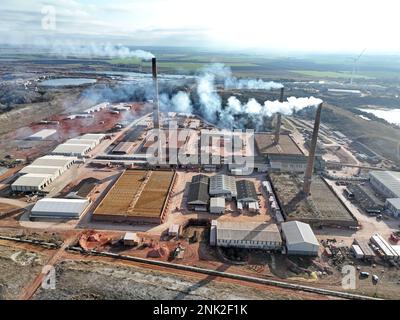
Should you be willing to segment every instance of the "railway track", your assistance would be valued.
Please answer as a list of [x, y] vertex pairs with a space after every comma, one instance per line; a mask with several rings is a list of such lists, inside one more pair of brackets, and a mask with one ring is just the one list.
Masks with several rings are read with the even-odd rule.
[[208, 275], [226, 278], [273, 286], [281, 288], [314, 293], [322, 295], [354, 300], [382, 300], [368, 296], [361, 295], [338, 291], [313, 287], [281, 281], [268, 279], [263, 279], [255, 277], [235, 274], [227, 272], [190, 266], [176, 264], [168, 262], [154, 260], [130, 256], [92, 250], [85, 250], [79, 247], [67, 247], [66, 251], [78, 252], [82, 254], [88, 255], [109, 257], [110, 258], [131, 261], [144, 264], [157, 265], [155, 266], [170, 268]]

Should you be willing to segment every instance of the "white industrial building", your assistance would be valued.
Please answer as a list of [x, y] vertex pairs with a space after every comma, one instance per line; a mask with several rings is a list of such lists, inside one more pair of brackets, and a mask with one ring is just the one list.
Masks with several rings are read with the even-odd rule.
[[57, 131], [53, 129], [44, 129], [40, 131], [33, 134], [28, 137], [27, 136], [27, 140], [34, 140], [36, 141], [45, 140], [47, 139], [56, 133]]
[[226, 247], [248, 248], [270, 250], [280, 250], [282, 246], [282, 239], [280, 233], [276, 224], [272, 224], [252, 222], [213, 221], [212, 226], [215, 226], [215, 239], [211, 239], [219, 246]]
[[88, 199], [70, 199], [50, 198], [46, 198], [38, 201], [32, 209], [31, 211], [30, 218], [39, 218], [62, 219], [79, 219], [89, 206], [90, 202]]
[[400, 172], [388, 171], [371, 171], [369, 174], [369, 181], [376, 191], [387, 198], [400, 198]]
[[212, 196], [225, 197], [223, 198], [229, 199], [233, 198], [237, 196], [237, 191], [235, 177], [222, 174], [219, 174], [211, 177], [210, 178], [209, 192], [210, 196]]
[[281, 224], [283, 238], [286, 244], [287, 254], [292, 255], [298, 255], [317, 256], [319, 251], [319, 243], [314, 234], [311, 228], [308, 224], [302, 222], [296, 221], [289, 221]]
[[385, 208], [396, 218], [400, 216], [400, 198], [387, 198], [385, 204]]
[[99, 144], [106, 138], [106, 134], [98, 134], [88, 133], [83, 135], [76, 139], [91, 140], [96, 140], [97, 142], [97, 144]]
[[23, 169], [18, 172], [21, 174], [27, 174], [31, 173], [40, 174], [49, 174], [54, 176], [55, 178], [59, 176], [63, 173], [63, 167], [37, 166], [30, 165], [23, 168]]
[[19, 171], [20, 177], [11, 185], [12, 191], [31, 192], [41, 191], [66, 171], [77, 161], [77, 157], [51, 156], [45, 156], [35, 160], [33, 163], [25, 167]]
[[70, 139], [65, 142], [65, 144], [74, 144], [83, 145], [87, 145], [89, 146], [91, 150], [95, 148], [98, 143], [97, 140], [81, 139], [77, 138], [75, 139]]
[[57, 155], [72, 156], [82, 157], [86, 155], [91, 149], [89, 145], [83, 144], [61, 144], [55, 148], [52, 152], [53, 155]]
[[223, 214], [225, 211], [225, 198], [223, 197], [215, 197], [210, 199], [210, 213], [215, 214]]
[[50, 174], [45, 174], [29, 173], [20, 177], [11, 185], [11, 189], [14, 191], [25, 192], [34, 192], [41, 191], [47, 186], [54, 180], [54, 176]]
[[64, 171], [70, 168], [78, 159], [79, 158], [73, 157], [62, 156], [52, 155], [48, 155], [37, 159], [35, 161], [34, 160], [30, 166], [34, 166], [55, 167], [60, 167], [64, 168]]

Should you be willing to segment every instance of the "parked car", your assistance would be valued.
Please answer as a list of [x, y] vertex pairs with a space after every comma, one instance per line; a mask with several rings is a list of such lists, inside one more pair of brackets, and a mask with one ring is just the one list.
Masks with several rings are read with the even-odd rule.
[[370, 274], [367, 272], [360, 272], [360, 276], [363, 278], [368, 278]]

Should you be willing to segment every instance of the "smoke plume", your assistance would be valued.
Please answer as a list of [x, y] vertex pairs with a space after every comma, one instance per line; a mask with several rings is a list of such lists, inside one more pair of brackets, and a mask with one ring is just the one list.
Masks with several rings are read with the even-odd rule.
[[243, 78], [239, 79], [233, 76], [231, 69], [223, 64], [219, 63], [214, 63], [203, 68], [200, 73], [200, 76], [214, 77], [215, 80], [222, 80], [225, 89], [235, 89], [264, 90], [268, 90], [279, 89], [283, 87], [283, 84], [272, 81], [264, 81], [261, 79], [247, 79]]
[[[234, 96], [229, 97], [225, 104], [217, 90], [217, 85], [221, 83], [230, 87], [260, 90], [270, 90], [280, 88], [284, 85], [274, 82], [266, 82], [262, 80], [246, 79], [238, 79], [232, 76], [231, 70], [222, 64], [214, 64], [202, 69], [196, 78], [195, 89], [190, 95], [187, 88], [182, 90], [182, 82], [160, 82], [160, 91], [159, 98], [161, 111], [172, 111], [182, 113], [191, 113], [198, 114], [206, 120], [222, 128], [234, 129], [238, 128], [243, 129], [252, 126], [257, 130], [264, 129], [264, 117], [270, 117], [275, 113], [279, 112], [285, 115], [290, 115], [305, 108], [315, 106], [323, 101], [313, 97], [289, 97], [283, 102], [267, 100], [261, 103], [253, 98], [244, 103]], [[145, 101], [153, 99], [154, 92], [150, 81], [140, 81], [142, 82], [120, 84], [111, 88], [106, 86], [85, 91], [85, 97], [97, 103], [104, 101], [114, 102], [135, 101]]]
[[97, 44], [93, 43], [87, 44], [81, 44], [73, 42], [55, 42], [51, 44], [50, 52], [53, 54], [64, 57], [70, 56], [74, 57], [95, 58], [103, 57], [106, 58], [138, 58], [144, 60], [149, 60], [155, 56], [150, 52], [142, 50], [132, 50], [125, 46], [120, 45], [104, 44]]

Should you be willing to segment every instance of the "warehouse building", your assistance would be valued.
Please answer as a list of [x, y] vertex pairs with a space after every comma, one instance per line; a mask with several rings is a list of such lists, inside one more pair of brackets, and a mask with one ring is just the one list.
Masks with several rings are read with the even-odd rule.
[[75, 139], [71, 139], [67, 140], [64, 144], [71, 144], [82, 145], [86, 145], [90, 147], [90, 150], [93, 150], [96, 146], [98, 143], [98, 141], [97, 140], [87, 139], [81, 139], [77, 138]]
[[11, 186], [13, 191], [26, 192], [33, 192], [42, 191], [46, 187], [51, 184], [54, 180], [60, 176], [73, 165], [77, 158], [73, 157], [53, 156], [45, 156], [35, 160], [33, 163], [25, 167], [18, 172], [22, 176], [15, 181]]
[[386, 198], [385, 208], [396, 218], [400, 216], [400, 198], [388, 198], [387, 200]]
[[217, 221], [213, 224], [216, 230], [216, 245], [224, 247], [232, 247], [252, 249], [277, 250], [281, 250], [282, 246], [282, 241], [281, 236], [276, 224], [272, 224], [253, 222], [243, 222], [221, 221]]
[[38, 218], [61, 219], [79, 219], [89, 206], [90, 202], [88, 199], [68, 199], [50, 198], [46, 198], [38, 201], [32, 209], [31, 211], [30, 218]]
[[236, 182], [237, 192], [237, 202], [242, 204], [243, 205], [247, 205], [251, 203], [258, 203], [258, 197], [256, 189], [254, 183], [248, 180], [240, 180]]
[[400, 198], [400, 172], [386, 171], [371, 171], [369, 174], [369, 180], [371, 184], [376, 191], [382, 195], [387, 198]]
[[89, 134], [85, 134], [77, 138], [77, 139], [90, 140], [95, 140], [97, 143], [97, 145], [101, 143], [106, 137], [106, 134], [101, 134], [87, 133]]
[[29, 166], [35, 166], [56, 167], [62, 167], [64, 172], [65, 171], [71, 167], [71, 166], [79, 159], [75, 157], [71, 157], [52, 155], [48, 155], [37, 159]]
[[27, 174], [31, 173], [40, 174], [49, 174], [54, 176], [55, 179], [63, 173], [63, 169], [62, 167], [58, 167], [52, 166], [54, 167], [48, 166], [36, 166], [30, 165], [23, 168], [23, 169], [18, 172], [21, 174]]
[[55, 148], [52, 152], [53, 155], [74, 156], [79, 157], [83, 157], [89, 152], [90, 152], [91, 148], [89, 145], [83, 144], [61, 144]]
[[283, 238], [285, 241], [286, 246], [287, 254], [292, 255], [298, 255], [317, 256], [319, 251], [319, 243], [314, 234], [309, 224], [297, 221], [289, 221], [281, 224]]
[[237, 190], [235, 178], [231, 176], [229, 176], [222, 174], [221, 174], [210, 177], [210, 183], [209, 192], [210, 196], [224, 197], [226, 199], [230, 200], [237, 197]]
[[57, 131], [53, 129], [44, 129], [40, 131], [33, 134], [26, 138], [27, 140], [31, 140], [38, 141], [45, 140], [47, 139], [56, 133]]
[[210, 197], [208, 192], [209, 188], [209, 177], [201, 174], [193, 177], [191, 182], [189, 186], [189, 192], [188, 194], [187, 203], [189, 210], [202, 211], [204, 212], [208, 210], [208, 208]]
[[274, 141], [276, 138], [274, 134], [268, 133], [255, 133], [255, 142], [258, 153], [265, 158], [265, 160], [269, 165], [271, 171], [294, 172], [300, 173], [305, 172], [307, 161], [307, 157], [297, 145], [291, 137], [290, 135], [284, 134], [279, 135], [279, 142]]
[[14, 191], [23, 192], [36, 192], [41, 191], [47, 186], [54, 180], [54, 176], [50, 174], [45, 174], [29, 173], [20, 177], [11, 185], [11, 189]]
[[210, 199], [210, 213], [215, 214], [223, 214], [225, 211], [225, 198], [223, 197], [215, 197]]

